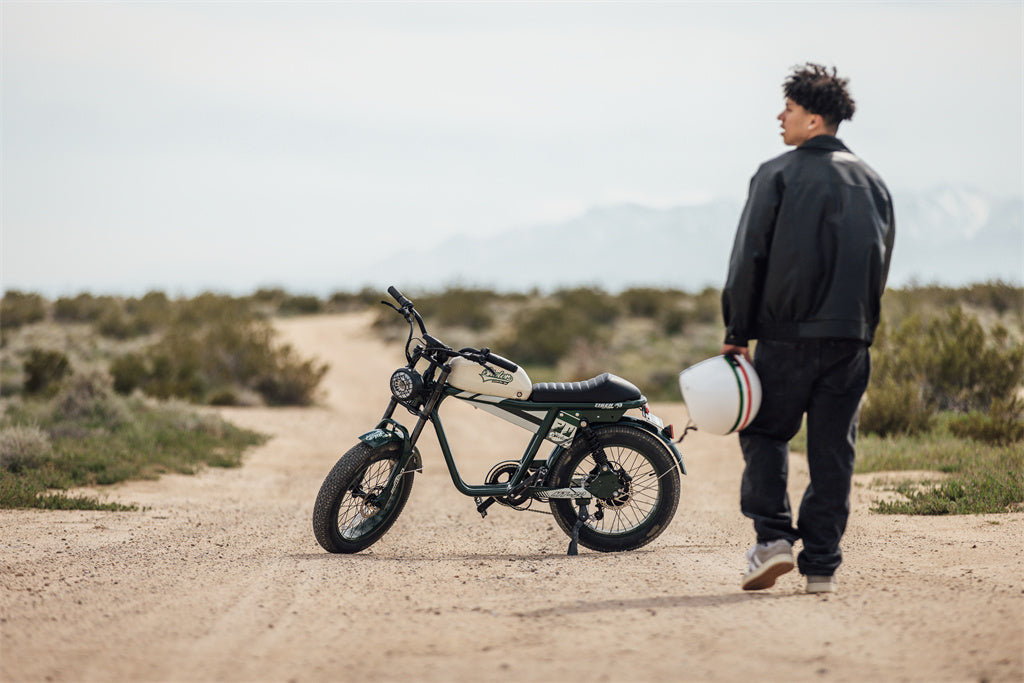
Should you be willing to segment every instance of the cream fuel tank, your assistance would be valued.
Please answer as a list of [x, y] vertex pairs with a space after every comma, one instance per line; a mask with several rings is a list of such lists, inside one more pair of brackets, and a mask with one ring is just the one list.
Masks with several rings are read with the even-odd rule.
[[447, 382], [455, 388], [474, 393], [518, 400], [528, 400], [532, 391], [532, 383], [524, 369], [520, 366], [514, 373], [490, 364], [485, 365], [458, 356], [451, 360], [452, 371]]

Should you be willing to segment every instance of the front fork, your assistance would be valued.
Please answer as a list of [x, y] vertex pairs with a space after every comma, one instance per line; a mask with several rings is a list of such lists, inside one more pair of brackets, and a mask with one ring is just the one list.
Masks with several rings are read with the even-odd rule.
[[416, 414], [418, 418], [411, 434], [398, 422], [391, 418], [400, 404], [396, 398], [392, 397], [384, 414], [374, 430], [361, 436], [360, 440], [375, 448], [394, 442], [401, 443], [402, 452], [385, 486], [378, 499], [380, 508], [384, 506], [396, 488], [398, 478], [409, 472], [422, 472], [422, 460], [416, 444], [431, 414], [436, 408], [443, 395], [443, 387], [451, 371], [451, 365], [445, 364], [434, 389]]

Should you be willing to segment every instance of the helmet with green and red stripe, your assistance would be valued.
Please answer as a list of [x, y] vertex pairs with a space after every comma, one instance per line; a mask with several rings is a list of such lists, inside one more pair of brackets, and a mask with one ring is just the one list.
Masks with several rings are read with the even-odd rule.
[[691, 420], [699, 430], [720, 435], [726, 435], [742, 430], [752, 422], [759, 410], [761, 399], [761, 383], [753, 367], [743, 356], [720, 355], [701, 362], [682, 371], [679, 375], [679, 385]]

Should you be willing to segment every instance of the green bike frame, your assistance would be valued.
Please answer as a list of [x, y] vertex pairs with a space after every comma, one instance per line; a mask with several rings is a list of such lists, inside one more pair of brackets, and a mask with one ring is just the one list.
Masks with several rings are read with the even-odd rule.
[[[646, 397], [613, 404], [591, 403], [543, 403], [502, 398], [464, 391], [444, 384], [447, 372], [441, 376], [441, 385], [417, 414], [418, 420], [411, 434], [392, 417], [398, 403], [394, 398], [375, 429], [359, 438], [373, 448], [393, 442], [402, 444], [402, 454], [384, 490], [390, 493], [401, 474], [421, 469], [421, 459], [415, 444], [427, 422], [432, 424], [454, 486], [464, 495], [476, 497], [506, 497], [524, 482], [529, 472], [543, 466], [550, 468], [561, 453], [571, 445], [578, 431], [605, 424], [625, 423], [656, 435], [673, 456], [682, 474], [686, 471], [681, 453], [659, 425], [646, 418]], [[446, 398], [458, 399], [534, 433], [509, 481], [499, 484], [468, 484], [460, 474], [439, 413], [440, 406]], [[531, 496], [542, 496], [558, 487], [530, 486], [521, 493]], [[546, 440], [555, 446], [546, 459], [536, 458]], [[630, 409], [644, 409], [644, 418], [624, 415]]]

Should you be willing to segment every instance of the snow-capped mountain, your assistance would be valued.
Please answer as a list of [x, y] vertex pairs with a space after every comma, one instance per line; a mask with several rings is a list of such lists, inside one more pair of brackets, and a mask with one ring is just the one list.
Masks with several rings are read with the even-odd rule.
[[[391, 284], [398, 278], [408, 287], [441, 288], [455, 284], [492, 287], [503, 290], [551, 289], [577, 285], [599, 286], [612, 292], [631, 286], [673, 287], [693, 291], [722, 284], [742, 203], [722, 201], [697, 205], [660, 209], [631, 204], [596, 207], [566, 222], [515, 229], [488, 237], [460, 236], [406, 260], [401, 275], [393, 271], [354, 273], [365, 284]], [[893, 192], [898, 232], [889, 285], [899, 286], [914, 282], [955, 286], [998, 279], [1024, 285], [1024, 197], [992, 198], [976, 190], [942, 186], [927, 192]]]

